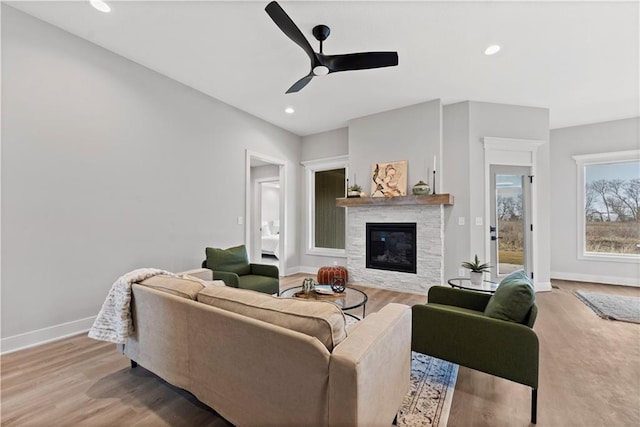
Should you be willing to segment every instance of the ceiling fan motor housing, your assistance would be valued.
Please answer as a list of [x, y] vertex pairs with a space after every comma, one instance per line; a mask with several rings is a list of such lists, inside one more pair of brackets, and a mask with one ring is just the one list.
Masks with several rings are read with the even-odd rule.
[[315, 26], [312, 31], [313, 34], [316, 39], [321, 42], [327, 39], [330, 34], [330, 28], [325, 25], [322, 24]]

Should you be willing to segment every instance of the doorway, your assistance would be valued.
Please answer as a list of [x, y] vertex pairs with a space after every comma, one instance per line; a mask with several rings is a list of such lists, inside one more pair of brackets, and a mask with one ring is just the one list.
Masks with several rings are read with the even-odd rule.
[[531, 248], [533, 225], [531, 219], [531, 168], [527, 166], [516, 166], [490, 165], [490, 222], [489, 226], [491, 245], [491, 276], [493, 281], [499, 281], [508, 274], [519, 269], [524, 269], [531, 278], [532, 276], [532, 252]]
[[257, 179], [258, 188], [258, 204], [260, 207], [256, 221], [260, 226], [260, 242], [261, 258], [259, 262], [263, 264], [269, 264], [279, 266], [280, 250], [280, 244], [279, 240], [280, 230], [280, 185], [279, 176]]
[[[286, 214], [285, 210], [286, 202], [285, 164], [283, 160], [247, 150], [246, 157], [245, 243], [250, 262], [277, 265], [282, 276], [286, 267]], [[263, 256], [268, 261], [263, 263]]]

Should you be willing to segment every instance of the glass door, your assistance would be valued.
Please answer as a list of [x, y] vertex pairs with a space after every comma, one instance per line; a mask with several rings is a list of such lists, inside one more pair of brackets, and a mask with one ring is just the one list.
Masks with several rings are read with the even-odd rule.
[[491, 208], [490, 225], [492, 280], [498, 281], [507, 274], [520, 269], [524, 269], [530, 277], [531, 255], [531, 234], [532, 228], [530, 210], [530, 167], [491, 165]]

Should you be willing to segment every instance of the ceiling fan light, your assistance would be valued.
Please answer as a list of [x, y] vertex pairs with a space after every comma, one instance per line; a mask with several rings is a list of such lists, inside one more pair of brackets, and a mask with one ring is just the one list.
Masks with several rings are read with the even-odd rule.
[[329, 71], [328, 67], [321, 65], [320, 65], [313, 68], [313, 74], [316, 76], [323, 76], [328, 74], [330, 72]]
[[488, 46], [485, 51], [484, 50], [485, 55], [489, 56], [493, 55], [497, 53], [501, 50], [501, 46], [496, 44]]
[[90, 0], [90, 4], [97, 10], [104, 13], [109, 13], [111, 10], [110, 6], [105, 2], [101, 0]]

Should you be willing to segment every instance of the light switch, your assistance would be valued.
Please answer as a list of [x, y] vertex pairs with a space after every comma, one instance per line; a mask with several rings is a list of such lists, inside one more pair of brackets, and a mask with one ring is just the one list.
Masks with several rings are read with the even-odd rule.
[[459, 217], [458, 220], [458, 225], [460, 226], [464, 226], [465, 224], [465, 217]]
[[483, 218], [481, 217], [476, 217], [475, 220], [475, 225], [478, 226], [482, 226], [483, 224]]
[[237, 219], [237, 223], [238, 225], [242, 225], [243, 223], [243, 218], [242, 216], [238, 216]]

